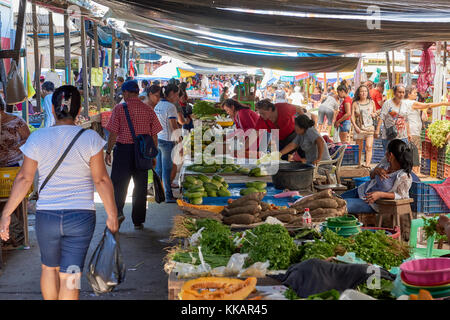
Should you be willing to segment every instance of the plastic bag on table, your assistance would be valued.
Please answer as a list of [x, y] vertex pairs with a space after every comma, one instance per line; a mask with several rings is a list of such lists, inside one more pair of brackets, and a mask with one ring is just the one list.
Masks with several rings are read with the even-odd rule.
[[87, 277], [90, 284], [96, 294], [111, 292], [115, 287], [124, 281], [126, 270], [123, 260], [117, 236], [112, 234], [108, 228], [105, 228], [103, 236], [100, 242], [94, 252], [89, 262], [89, 267]]
[[257, 262], [252, 265], [246, 269], [241, 271], [238, 275], [238, 277], [246, 278], [249, 277], [255, 277], [260, 278], [265, 277], [268, 269], [270, 265], [270, 261], [265, 261], [267, 262]]
[[248, 254], [240, 254], [236, 253], [231, 256], [225, 269], [225, 275], [228, 276], [235, 276], [239, 274], [242, 270], [246, 260], [248, 256]]
[[200, 237], [201, 239], [202, 234], [201, 234], [205, 227], [202, 227], [188, 239], [190, 246], [194, 247], [198, 245], [199, 243]]
[[191, 265], [192, 264], [180, 263], [176, 263], [176, 265], [173, 270], [176, 274], [178, 278], [185, 278], [194, 277], [207, 276], [211, 274], [211, 268], [209, 264], [205, 263], [204, 259], [202, 254], [201, 247], [198, 247], [198, 253], [201, 264], [197, 266]]

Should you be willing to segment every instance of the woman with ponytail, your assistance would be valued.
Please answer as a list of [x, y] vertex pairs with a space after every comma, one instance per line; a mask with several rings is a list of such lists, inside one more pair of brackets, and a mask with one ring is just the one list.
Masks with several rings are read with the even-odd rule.
[[[283, 156], [296, 149], [300, 149], [300, 161], [311, 164], [317, 165], [320, 161], [331, 160], [329, 153], [324, 140], [314, 126], [315, 122], [305, 115], [301, 115], [295, 118], [295, 131], [297, 135], [295, 139], [280, 151]], [[323, 172], [331, 169], [330, 165], [323, 165], [319, 167], [319, 173], [323, 174]]]
[[371, 180], [366, 182], [355, 189], [345, 192], [342, 196], [347, 202], [348, 213], [374, 213], [379, 211], [377, 204], [375, 202], [379, 199], [405, 199], [409, 198], [409, 192], [412, 182], [413, 153], [411, 148], [403, 141], [399, 139], [394, 139], [388, 144], [386, 155], [378, 165], [377, 167], [373, 169], [370, 175]]
[[[39, 198], [37, 202], [35, 227], [37, 240], [40, 248], [42, 268], [41, 279], [41, 289], [44, 300], [77, 300], [79, 296], [79, 286], [86, 256], [96, 225], [96, 216], [94, 198], [94, 186], [101, 197], [108, 217], [105, 223], [112, 233], [118, 232], [118, 219], [112, 183], [105, 166], [103, 150], [106, 143], [95, 131], [83, 129], [75, 125], [75, 119], [81, 112], [81, 99], [79, 91], [73, 86], [63, 86], [55, 90], [52, 99], [53, 111], [56, 121], [54, 126], [35, 131], [21, 148], [24, 155], [24, 163], [16, 177], [9, 199], [2, 212], [0, 224], [0, 238], [6, 242], [9, 238], [9, 227], [11, 215], [26, 195], [32, 184], [37, 170], [39, 177]], [[66, 157], [61, 158], [67, 149]]]

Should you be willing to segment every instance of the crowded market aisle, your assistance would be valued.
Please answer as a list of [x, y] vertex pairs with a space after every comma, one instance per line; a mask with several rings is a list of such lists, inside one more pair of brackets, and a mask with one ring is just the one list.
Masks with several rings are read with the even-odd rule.
[[[86, 278], [87, 264], [102, 236], [105, 226], [106, 214], [97, 192], [95, 196], [97, 215], [96, 229], [86, 258], [85, 269], [81, 282], [80, 300], [132, 300], [136, 299], [143, 300], [166, 300], [168, 294], [167, 281], [168, 277], [163, 268], [164, 264], [163, 259], [166, 253], [164, 249], [170, 245], [168, 238], [172, 223], [172, 217], [179, 213], [176, 204], [162, 204], [148, 203], [147, 217], [143, 230], [135, 231], [131, 218], [131, 196], [134, 184], [131, 181], [125, 206], [126, 219], [120, 229], [120, 244], [127, 271], [125, 281], [111, 293], [104, 294], [96, 297]], [[30, 250], [7, 251], [3, 253], [4, 263], [3, 272], [0, 278], [0, 300], [13, 300], [17, 299], [42, 300], [42, 295], [40, 289], [40, 279], [41, 267], [39, 250], [34, 229], [34, 221], [35, 215], [29, 215]]]

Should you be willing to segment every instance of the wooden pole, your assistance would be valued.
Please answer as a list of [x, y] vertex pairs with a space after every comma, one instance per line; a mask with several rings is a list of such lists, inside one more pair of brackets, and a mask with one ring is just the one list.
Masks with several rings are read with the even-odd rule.
[[112, 29], [112, 44], [111, 63], [110, 83], [110, 95], [111, 105], [114, 105], [114, 91], [115, 69], [115, 65], [116, 45], [116, 36], [115, 31], [116, 30]]
[[[27, 4], [26, 0], [20, 0], [18, 15], [18, 19], [17, 24], [14, 48], [16, 51], [20, 50], [22, 43], [23, 36], [24, 32], [23, 33], [25, 22], [25, 18], [26, 4]], [[17, 65], [19, 65], [20, 54], [18, 52], [13, 59], [16, 61]]]
[[92, 88], [92, 84], [91, 80], [92, 78], [92, 66], [93, 48], [92, 39], [89, 39], [89, 50], [87, 66], [88, 73], [88, 77], [89, 87]]
[[126, 56], [125, 69], [127, 73], [128, 76], [129, 72], [129, 68], [130, 54], [130, 42], [128, 42], [127, 50], [126, 52]]
[[40, 75], [40, 59], [38, 41], [38, 26], [36, 8], [36, 4], [34, 0], [33, 0], [32, 5], [32, 13], [33, 29], [34, 49], [35, 79], [36, 101], [37, 110], [40, 112], [41, 110], [41, 98]]
[[83, 86], [84, 106], [84, 116], [87, 117], [89, 116], [89, 97], [88, 76], [87, 69], [86, 44], [86, 37], [85, 22], [85, 18], [81, 16], [81, 45], [82, 69]]
[[392, 52], [392, 82], [395, 87], [396, 84], [395, 67], [395, 53], [393, 49]]
[[389, 88], [391, 89], [393, 88], [392, 81], [390, 66], [390, 63], [389, 54], [386, 50], [386, 55], [387, 71], [388, 76], [387, 79], [389, 84]]
[[[96, 22], [93, 22], [93, 26], [94, 46], [94, 67], [97, 68], [99, 67], [99, 53], [98, 32], [98, 27]], [[95, 88], [95, 98], [97, 106], [97, 110], [101, 112], [101, 104], [100, 91], [101, 87], [97, 86]]]
[[54, 35], [53, 14], [50, 10], [49, 12], [49, 32], [50, 52], [50, 68], [53, 72], [56, 69], [55, 56]]
[[123, 41], [121, 41], [119, 42], [120, 46], [120, 51], [119, 49], [120, 55], [120, 68], [124, 68], [124, 54]]
[[64, 38], [65, 60], [65, 80], [67, 85], [71, 85], [72, 84], [72, 80], [71, 59], [71, 44], [70, 37], [69, 20], [69, 16], [66, 8], [65, 12], [64, 13]]

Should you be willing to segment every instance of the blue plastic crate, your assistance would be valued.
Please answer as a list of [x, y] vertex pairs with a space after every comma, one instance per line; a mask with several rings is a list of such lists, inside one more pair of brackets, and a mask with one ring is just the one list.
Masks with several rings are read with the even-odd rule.
[[344, 153], [344, 155], [342, 165], [358, 165], [359, 163], [359, 146], [357, 145], [349, 145], [346, 149]]
[[431, 185], [432, 184], [442, 183], [444, 181], [435, 181], [433, 182], [428, 182], [424, 183], [412, 182], [412, 185], [410, 189], [410, 196], [414, 201], [411, 206], [412, 211], [420, 213], [449, 213], [450, 210], [442, 199], [439, 195]]

